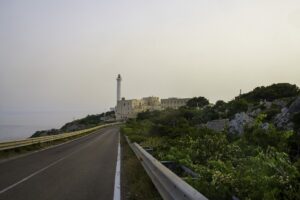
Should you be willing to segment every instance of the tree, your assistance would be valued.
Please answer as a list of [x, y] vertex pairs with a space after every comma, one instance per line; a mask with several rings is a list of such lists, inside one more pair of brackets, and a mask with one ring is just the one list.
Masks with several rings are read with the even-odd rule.
[[235, 100], [234, 100], [230, 102], [229, 103], [229, 114], [228, 112], [229, 117], [231, 117], [237, 113], [242, 112], [246, 112], [248, 108], [248, 104], [246, 100], [242, 99], [237, 99]]
[[219, 100], [215, 103], [214, 108], [220, 111], [225, 111], [226, 107], [226, 102], [223, 101], [223, 100]]
[[203, 107], [209, 104], [208, 98], [207, 100], [205, 97], [195, 97], [191, 99], [187, 102], [187, 107], [194, 108], [199, 107]]
[[295, 85], [294, 85], [287, 83], [280, 83], [276, 84], [273, 84], [269, 86], [265, 87], [263, 86], [255, 88], [254, 90], [248, 93], [242, 95], [241, 97], [250, 101], [256, 101], [265, 100], [272, 101], [276, 99], [288, 97], [292, 97], [296, 96], [300, 94], [300, 92], [299, 88]]

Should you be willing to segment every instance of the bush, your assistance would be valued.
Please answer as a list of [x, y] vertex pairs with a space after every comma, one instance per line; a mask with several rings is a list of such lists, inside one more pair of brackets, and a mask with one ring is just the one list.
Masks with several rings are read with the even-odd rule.
[[209, 101], [204, 97], [195, 97], [191, 99], [187, 102], [187, 107], [193, 108], [200, 107], [200, 108], [205, 106], [209, 104]]
[[256, 119], [256, 121], [254, 125], [246, 130], [244, 136], [243, 136], [246, 140], [248, 142], [252, 145], [258, 146], [264, 149], [266, 149], [270, 146], [275, 148], [279, 151], [284, 152], [288, 152], [288, 143], [289, 139], [294, 135], [293, 131], [282, 131], [276, 130], [276, 129], [273, 125], [269, 125], [268, 129], [263, 129], [262, 127], [262, 123], [265, 119], [267, 115], [261, 114]]
[[295, 129], [295, 130], [299, 130], [300, 128], [300, 112], [296, 114], [293, 116], [293, 121]]
[[264, 111], [264, 114], [266, 114], [266, 121], [271, 121], [275, 116], [281, 112], [281, 109], [278, 107], [272, 105], [272, 106], [271, 108]]
[[213, 108], [219, 112], [225, 112], [227, 107], [227, 105], [224, 101], [220, 100], [218, 100], [215, 104]]
[[236, 113], [245, 112], [248, 110], [248, 102], [244, 99], [238, 99], [234, 100], [230, 102], [229, 103], [228, 108], [229, 106], [228, 116], [229, 118], [233, 117]]
[[256, 101], [265, 100], [272, 101], [276, 99], [290, 97], [294, 97], [300, 94], [300, 92], [299, 88], [295, 85], [294, 85], [287, 83], [280, 83], [276, 84], [273, 84], [269, 86], [265, 87], [264, 86], [255, 88], [254, 90], [248, 93], [241, 95], [241, 98], [243, 98], [250, 101]]
[[[262, 128], [263, 122], [267, 121], [275, 115], [277, 111], [277, 107], [272, 107], [263, 114], [259, 115], [256, 119], [254, 124], [246, 128], [243, 136], [238, 135], [233, 140], [226, 131], [222, 132], [217, 132], [204, 128], [194, 126], [219, 117], [219, 110], [226, 111], [232, 116], [236, 113], [243, 112], [248, 110], [248, 101], [242, 98], [238, 98], [228, 103], [218, 102], [214, 107], [206, 107], [200, 110], [188, 107], [181, 108], [178, 110], [169, 110], [154, 112], [147, 112], [140, 115], [138, 120], [132, 120], [128, 122], [122, 130], [133, 140], [154, 148], [153, 155], [160, 160], [171, 160], [189, 167], [199, 175], [198, 179], [187, 178], [187, 181], [200, 192], [210, 199], [231, 199], [234, 197], [241, 199], [299, 199], [300, 189], [299, 183], [300, 177], [299, 173], [300, 163], [299, 159], [300, 151], [300, 136], [294, 132], [290, 131], [280, 131], [270, 124], [269, 128]], [[295, 124], [299, 122], [299, 115], [295, 115], [294, 120]], [[292, 161], [297, 163], [293, 165]]]

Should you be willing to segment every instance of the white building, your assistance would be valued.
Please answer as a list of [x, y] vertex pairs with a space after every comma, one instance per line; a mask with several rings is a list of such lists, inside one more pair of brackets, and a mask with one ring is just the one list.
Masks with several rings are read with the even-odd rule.
[[157, 110], [161, 110], [160, 102], [158, 97], [145, 97], [147, 98], [137, 99], [125, 100], [125, 98], [123, 98], [119, 101], [118, 101], [115, 112], [117, 121], [118, 120], [126, 120], [130, 118], [136, 118], [138, 113], [143, 112], [148, 110], [150, 111]]
[[169, 98], [167, 99], [161, 99], [161, 105], [162, 109], [172, 108], [173, 109], [177, 109], [183, 106], [185, 106], [190, 99], [191, 98]]
[[159, 97], [147, 97], [140, 99], [133, 99], [127, 100], [124, 98], [120, 99], [121, 93], [121, 81], [122, 79], [120, 74], [119, 73], [117, 80], [117, 104], [115, 108], [116, 121], [117, 120], [126, 120], [132, 118], [136, 118], [138, 113], [146, 111], [150, 111], [166, 109], [166, 108], [177, 109], [182, 106], [185, 106], [189, 98], [179, 99], [181, 98], [172, 98], [164, 99], [160, 100]]

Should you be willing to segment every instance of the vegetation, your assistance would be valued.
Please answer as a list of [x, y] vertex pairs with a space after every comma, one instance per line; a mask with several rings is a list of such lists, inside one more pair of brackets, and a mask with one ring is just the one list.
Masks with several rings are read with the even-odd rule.
[[297, 114], [293, 116], [293, 120], [295, 127], [296, 130], [299, 130], [300, 128], [300, 113], [297, 113]]
[[[101, 114], [93, 115], [89, 115], [84, 118], [76, 120], [75, 120], [64, 125], [61, 129], [63, 131], [70, 131], [70, 128], [71, 126], [84, 127], [83, 129], [84, 129], [96, 126], [102, 124], [104, 120], [101, 118], [104, 117], [110, 116], [114, 117], [114, 112], [112, 111], [110, 112], [103, 113]], [[74, 131], [73, 129], [72, 131]]]
[[[255, 102], [261, 99], [272, 100], [279, 98], [293, 97], [299, 94], [299, 90], [296, 86], [288, 84], [276, 84], [266, 87], [260, 87], [227, 103], [219, 100], [214, 106], [204, 106], [198, 110], [194, 103], [176, 110], [169, 110], [139, 113], [137, 119], [128, 121], [121, 131], [133, 141], [137, 142], [144, 146], [153, 147], [153, 156], [160, 160], [174, 161], [190, 168], [198, 174], [200, 178], [185, 177], [185, 180], [203, 194], [210, 199], [231, 199], [235, 197], [239, 199], [300, 199], [300, 135], [296, 133], [300, 127], [300, 114], [295, 114], [292, 119], [295, 125], [295, 131], [279, 130], [271, 123], [276, 114], [280, 113], [280, 109], [277, 105], [266, 108], [255, 119], [254, 124], [245, 127], [244, 134], [232, 136], [227, 130], [220, 132], [215, 132], [199, 125], [211, 120], [232, 117], [235, 113], [247, 111], [250, 107], [261, 106]], [[266, 122], [270, 122], [267, 127], [263, 126]]]
[[87, 129], [90, 128], [101, 125], [106, 123], [105, 119], [102, 119], [106, 117], [108, 119], [114, 119], [114, 112], [112, 111], [110, 112], [103, 113], [101, 114], [93, 115], [89, 115], [81, 119], [75, 120], [71, 122], [67, 123], [62, 127], [59, 129], [55, 129], [39, 131], [35, 132], [31, 137], [38, 137], [48, 135], [55, 135], [63, 133], [70, 132]]
[[288, 141], [295, 134], [290, 131], [277, 131], [273, 126], [266, 130], [260, 128], [263, 118], [257, 120], [255, 126], [247, 130], [245, 134], [232, 140], [225, 131], [220, 133], [203, 128], [196, 128], [190, 125], [189, 121], [183, 118], [178, 118], [172, 115], [176, 111], [161, 112], [158, 119], [139, 119], [128, 122], [126, 126], [122, 128], [122, 132], [129, 136], [131, 140], [154, 148], [154, 155], [160, 160], [168, 160], [175, 161], [189, 167], [199, 174], [200, 179], [196, 180], [191, 178], [187, 181], [210, 199], [230, 199], [235, 196], [241, 199], [300, 199], [299, 170], [289, 156], [289, 151], [290, 147]]
[[191, 99], [187, 102], [187, 107], [194, 108], [199, 107], [203, 107], [209, 104], [209, 101], [204, 97], [195, 97]]
[[234, 117], [232, 116], [236, 113], [242, 112], [246, 112], [248, 109], [248, 102], [244, 99], [237, 99], [228, 103], [228, 115], [226, 116], [230, 117]]
[[300, 92], [299, 88], [295, 85], [294, 85], [287, 83], [278, 83], [280, 84], [275, 84], [265, 87], [264, 86], [255, 88], [254, 90], [248, 93], [241, 95], [241, 98], [251, 101], [255, 101], [264, 100], [272, 101], [276, 99], [296, 96], [300, 94]]
[[147, 175], [137, 158], [132, 151], [126, 141], [124, 137], [121, 138], [122, 152], [122, 174], [121, 172], [122, 179], [121, 184], [122, 199], [127, 200], [137, 200], [146, 199], [157, 200], [161, 200], [161, 198], [155, 187], [150, 179]]

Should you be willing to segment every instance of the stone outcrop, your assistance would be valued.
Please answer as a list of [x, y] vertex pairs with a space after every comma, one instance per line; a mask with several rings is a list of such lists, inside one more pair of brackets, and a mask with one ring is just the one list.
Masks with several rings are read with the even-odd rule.
[[290, 114], [288, 108], [284, 107], [281, 111], [281, 113], [277, 114], [275, 118], [274, 123], [278, 128], [284, 128], [289, 122], [290, 118]]
[[294, 115], [295, 114], [300, 112], [300, 97], [298, 97], [290, 106], [289, 108], [285, 107], [281, 110], [281, 113], [277, 114], [275, 118], [274, 123], [278, 128], [281, 128], [287, 130], [292, 130], [294, 125], [291, 121], [291, 120]]
[[[230, 133], [235, 134], [243, 134], [245, 125], [251, 125], [256, 117], [260, 114], [264, 112], [265, 110], [261, 108], [254, 107], [251, 109], [249, 109], [247, 113], [244, 112], [235, 114], [234, 118], [231, 120], [225, 119], [215, 120], [207, 122], [204, 126], [208, 128], [218, 132], [223, 131], [227, 126]], [[300, 112], [300, 97], [297, 97], [292, 103], [289, 107], [285, 107], [288, 105], [287, 100], [278, 99], [272, 102], [262, 101], [260, 105], [264, 105], [265, 109], [270, 109], [274, 105], [282, 108], [280, 113], [276, 115], [272, 122], [264, 123], [262, 124], [261, 128], [266, 130], [269, 129], [271, 123], [275, 125], [278, 128], [286, 130], [291, 130], [295, 127], [292, 121], [294, 115]]]
[[210, 129], [218, 132], [224, 131], [227, 126], [228, 128], [229, 120], [227, 119], [221, 119], [219, 120], [215, 120], [207, 122], [205, 126]]
[[283, 100], [279, 99], [275, 100], [272, 102], [272, 103], [277, 106], [281, 106], [279, 107], [283, 108], [287, 106], [287, 102]]
[[263, 123], [262, 125], [261, 123], [261, 128], [265, 130], [268, 130], [270, 126], [270, 124], [268, 123]]
[[[246, 125], [250, 125], [253, 123], [254, 119], [244, 112], [240, 113], [235, 114], [235, 116], [233, 120], [225, 119], [215, 120], [207, 122], [204, 126], [212, 130], [219, 132], [223, 131], [227, 128], [228, 128], [229, 132], [233, 134], [242, 134], [244, 131], [244, 126]], [[265, 124], [264, 128], [268, 128], [268, 126], [269, 125]]]
[[257, 109], [256, 109], [251, 112], [249, 112], [249, 114], [250, 116], [255, 118], [256, 117], [263, 111], [259, 108]]
[[252, 123], [254, 119], [245, 113], [244, 112], [240, 113], [235, 114], [234, 120], [233, 118], [229, 123], [229, 131], [230, 133], [241, 134], [244, 132], [244, 127], [246, 124], [250, 124]]

